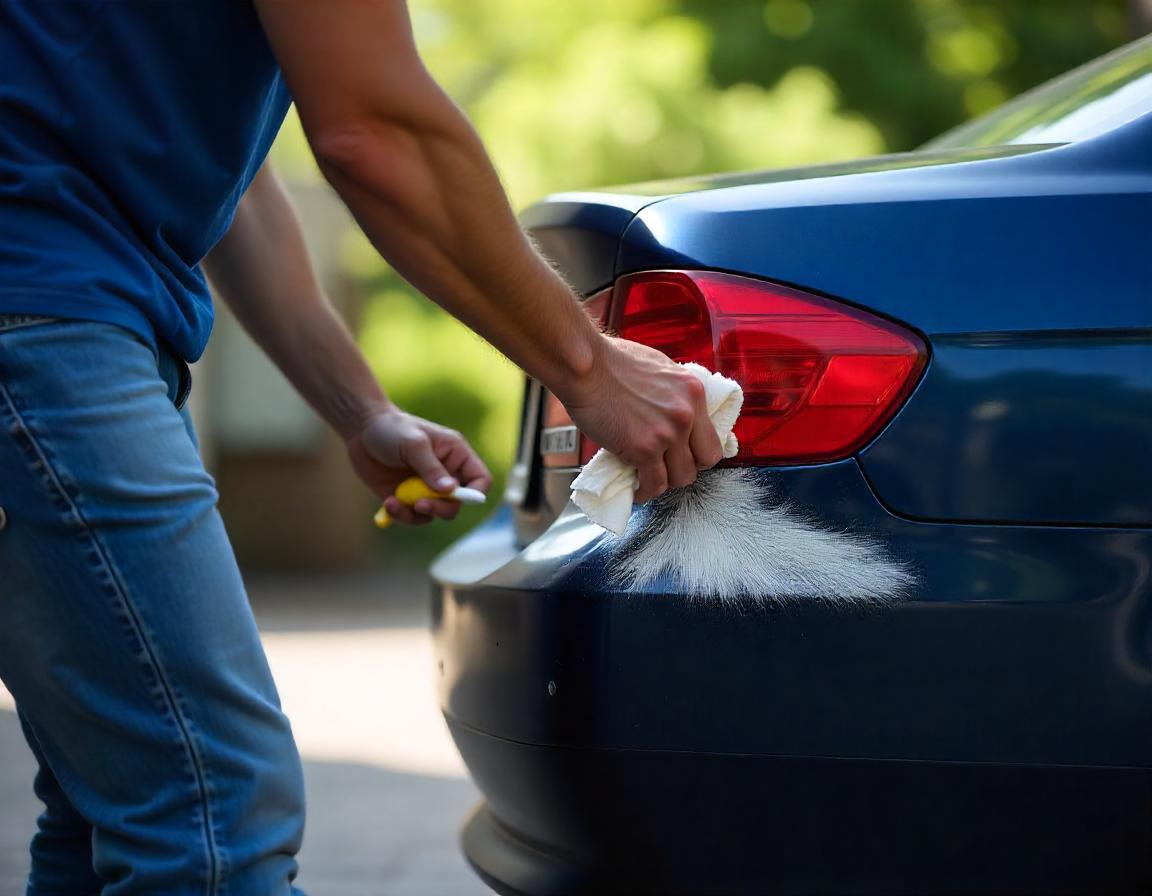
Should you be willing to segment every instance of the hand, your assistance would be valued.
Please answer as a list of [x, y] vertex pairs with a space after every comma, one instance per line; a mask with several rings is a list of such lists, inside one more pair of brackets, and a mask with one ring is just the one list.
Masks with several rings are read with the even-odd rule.
[[390, 408], [373, 415], [358, 432], [347, 439], [347, 449], [352, 466], [361, 479], [381, 498], [388, 513], [394, 520], [411, 525], [426, 524], [435, 518], [453, 519], [459, 510], [459, 503], [451, 500], [420, 499], [410, 508], [393, 496], [398, 483], [416, 474], [436, 491], [448, 491], [460, 484], [486, 492], [492, 484], [492, 477], [483, 462], [460, 433], [394, 408]]
[[627, 340], [606, 337], [588, 379], [560, 397], [581, 431], [638, 470], [639, 484], [634, 500], [642, 503], [670, 489], [694, 483], [699, 470], [714, 466], [722, 457], [722, 447], [707, 413], [704, 384], [661, 352]]

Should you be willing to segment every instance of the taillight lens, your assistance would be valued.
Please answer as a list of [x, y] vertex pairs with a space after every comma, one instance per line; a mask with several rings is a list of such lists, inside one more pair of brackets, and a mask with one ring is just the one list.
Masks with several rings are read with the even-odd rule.
[[622, 337], [654, 347], [680, 362], [693, 361], [736, 380], [744, 389], [744, 405], [735, 430], [741, 446], [732, 463], [745, 465], [817, 463], [846, 458], [861, 448], [886, 424], [913, 388], [927, 360], [925, 343], [911, 331], [850, 306], [776, 284], [728, 274], [699, 271], [655, 271], [628, 275], [617, 280], [610, 302], [608, 327]]
[[[914, 332], [879, 317], [832, 300], [768, 282], [733, 275], [702, 271], [654, 271], [627, 275], [586, 302], [588, 313], [618, 335], [660, 350], [676, 361], [693, 361], [740, 382], [745, 400], [735, 429], [741, 451], [725, 465], [790, 465], [827, 462], [847, 458], [868, 443], [896, 412], [918, 380], [928, 357], [925, 344]], [[583, 434], [570, 450], [548, 450], [543, 459], [546, 467], [569, 467], [587, 462], [598, 448]], [[545, 429], [570, 430], [571, 419], [559, 401], [549, 395], [545, 410]]]

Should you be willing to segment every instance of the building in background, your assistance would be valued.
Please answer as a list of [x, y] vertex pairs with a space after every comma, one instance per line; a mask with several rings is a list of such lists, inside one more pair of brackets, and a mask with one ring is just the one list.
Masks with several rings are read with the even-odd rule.
[[[343, 443], [299, 396], [254, 343], [222, 303], [217, 301], [217, 322], [208, 350], [193, 371], [195, 382], [191, 400], [205, 462], [219, 482], [221, 512], [243, 568], [306, 569], [346, 569], [367, 565], [371, 558], [373, 501], [348, 465]], [[287, 186], [295, 203], [322, 287], [350, 326], [356, 329], [360, 300], [359, 290], [341, 262], [341, 248], [352, 224], [343, 206], [327, 186], [316, 182], [289, 182]]]

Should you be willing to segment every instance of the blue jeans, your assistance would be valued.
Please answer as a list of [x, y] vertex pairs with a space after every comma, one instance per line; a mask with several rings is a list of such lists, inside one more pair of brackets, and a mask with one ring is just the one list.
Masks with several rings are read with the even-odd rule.
[[274, 687], [233, 554], [216, 507], [215, 485], [200, 463], [188, 414], [177, 409], [187, 386], [185, 365], [115, 326], [85, 322], [0, 318], [0, 676], [15, 698], [27, 739], [41, 766], [34, 787], [46, 806], [33, 841], [29, 896], [193, 896], [288, 896], [304, 825], [301, 762]]

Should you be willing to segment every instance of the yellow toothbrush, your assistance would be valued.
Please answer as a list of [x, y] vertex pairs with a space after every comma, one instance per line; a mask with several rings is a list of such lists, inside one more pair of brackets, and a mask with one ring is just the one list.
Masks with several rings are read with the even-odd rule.
[[[420, 477], [411, 477], [402, 481], [395, 490], [395, 497], [405, 505], [411, 507], [420, 499], [447, 499], [470, 505], [480, 505], [486, 502], [486, 495], [479, 490], [460, 486], [446, 492], [439, 492], [430, 488]], [[374, 516], [373, 520], [377, 528], [384, 529], [391, 525], [393, 520], [382, 505]]]

